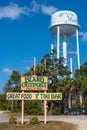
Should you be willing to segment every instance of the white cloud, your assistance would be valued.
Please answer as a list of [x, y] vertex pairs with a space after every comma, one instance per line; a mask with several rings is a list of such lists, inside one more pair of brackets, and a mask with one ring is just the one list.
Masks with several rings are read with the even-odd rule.
[[9, 18], [13, 20], [17, 19], [21, 14], [23, 14], [27, 15], [29, 12], [28, 8], [26, 6], [24, 7], [20, 7], [16, 4], [12, 4], [2, 7], [0, 7], [0, 19], [5, 18]]
[[38, 3], [34, 0], [30, 3], [30, 12], [38, 13], [40, 9], [40, 4]]
[[79, 34], [81, 37], [81, 41], [86, 42], [87, 42], [87, 32], [80, 32]]
[[12, 70], [8, 68], [4, 68], [3, 67], [2, 72], [7, 73], [11, 73], [12, 71]]
[[41, 5], [43, 6], [41, 8], [43, 13], [46, 14], [51, 15], [56, 11], [58, 10], [56, 7], [52, 6]]
[[30, 12], [37, 13], [39, 13], [41, 9], [42, 13], [49, 15], [53, 14], [54, 12], [58, 10], [56, 7], [52, 6], [45, 6], [47, 5], [37, 3], [35, 0], [33, 0], [30, 5]]
[[28, 66], [26, 66], [26, 70], [30, 70], [30, 67]]
[[23, 62], [27, 63], [31, 63], [33, 61], [31, 60], [24, 60]]
[[52, 6], [53, 5], [48, 6], [44, 4], [41, 4], [37, 2], [34, 0], [30, 3], [30, 6], [29, 7], [27, 6], [20, 7], [19, 5], [14, 3], [9, 3], [11, 4], [1, 7], [0, 8], [0, 19], [4, 18], [8, 18], [14, 20], [18, 18], [22, 15], [29, 15], [33, 13], [34, 15], [34, 13], [38, 13], [42, 12], [44, 14], [50, 15], [54, 13], [54, 12], [58, 10], [56, 7]]

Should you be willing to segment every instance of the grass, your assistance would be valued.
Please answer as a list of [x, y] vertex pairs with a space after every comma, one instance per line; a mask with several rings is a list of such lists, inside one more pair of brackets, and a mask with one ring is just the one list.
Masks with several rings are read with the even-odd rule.
[[47, 124], [43, 124], [43, 123], [33, 125], [31, 124], [24, 124], [26, 125], [16, 124], [12, 125], [8, 123], [0, 123], [0, 130], [77, 130], [77, 126], [71, 123], [61, 122], [62, 121], [57, 121], [53, 122], [55, 121], [49, 121], [51, 122], [47, 122]]

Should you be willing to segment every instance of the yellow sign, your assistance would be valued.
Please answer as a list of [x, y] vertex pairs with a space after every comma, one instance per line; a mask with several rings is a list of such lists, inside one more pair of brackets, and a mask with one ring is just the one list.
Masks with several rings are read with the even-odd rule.
[[13, 92], [15, 93], [9, 92], [11, 93], [7, 93], [6, 96], [7, 100], [62, 100], [62, 93], [17, 93]]
[[32, 76], [22, 76], [21, 79], [21, 89], [22, 91], [31, 90], [36, 91], [40, 90], [43, 91], [47, 90], [47, 85], [48, 81], [47, 77], [37, 77], [35, 74], [34, 76], [30, 77]]

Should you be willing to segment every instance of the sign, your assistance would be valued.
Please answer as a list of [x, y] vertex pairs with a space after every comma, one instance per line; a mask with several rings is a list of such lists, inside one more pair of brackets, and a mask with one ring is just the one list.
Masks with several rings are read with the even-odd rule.
[[35, 91], [39, 90], [43, 91], [47, 90], [47, 85], [48, 81], [47, 77], [38, 77], [35, 75], [33, 76], [24, 76], [26, 77], [22, 76], [21, 79], [21, 89], [22, 91], [31, 90]]
[[6, 96], [7, 100], [62, 100], [62, 93], [17, 93], [13, 92], [15, 93], [9, 92], [11, 93], [7, 93]]

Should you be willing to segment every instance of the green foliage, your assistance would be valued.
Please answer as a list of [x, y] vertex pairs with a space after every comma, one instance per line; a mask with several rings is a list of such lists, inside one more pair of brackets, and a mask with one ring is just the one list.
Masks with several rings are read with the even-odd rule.
[[11, 106], [10, 101], [6, 101], [6, 95], [4, 94], [0, 94], [0, 110], [9, 110], [10, 108], [10, 104]]
[[36, 67], [35, 73], [34, 71], [34, 67], [35, 66], [31, 67], [30, 72], [31, 74], [35, 74], [34, 73], [38, 76], [43, 76], [44, 75], [45, 77], [47, 70], [48, 69], [44, 66], [40, 64], [37, 64]]
[[42, 115], [43, 114], [41, 106], [41, 102], [39, 101], [25, 101], [25, 113], [29, 114], [30, 115]]
[[82, 77], [86, 76], [87, 78], [87, 62], [83, 62], [85, 63], [80, 67], [80, 70], [76, 70], [75, 75], [77, 77]]
[[16, 85], [20, 83], [20, 79], [21, 77], [19, 72], [14, 70], [13, 70], [11, 75], [9, 76], [10, 78], [10, 82], [11, 80], [12, 84]]
[[42, 115], [43, 113], [41, 108], [39, 109], [32, 108], [32, 109], [27, 112], [27, 114], [32, 115]]
[[39, 121], [37, 117], [31, 117], [29, 120], [30, 124], [39, 124]]
[[52, 112], [53, 115], [60, 115], [61, 113], [61, 109], [59, 108], [55, 108], [57, 109], [53, 109]]
[[20, 91], [20, 82], [21, 76], [19, 72], [14, 70], [13, 70], [11, 75], [10, 75], [8, 80], [4, 88], [3, 87], [3, 91], [6, 93], [7, 92], [16, 92]]
[[11, 116], [9, 120], [9, 123], [12, 124], [16, 124], [17, 122], [17, 118], [15, 116]]
[[13, 112], [20, 112], [21, 108], [21, 101], [16, 101], [18, 100], [14, 101], [14, 106], [12, 110], [10, 111]]
[[[66, 66], [64, 66], [64, 60], [66, 60], [62, 57], [58, 59], [56, 58], [56, 54], [54, 50], [52, 54], [46, 54], [43, 58], [41, 62], [41, 64], [36, 65], [35, 75], [36, 73], [38, 77], [39, 76], [47, 76], [48, 78], [48, 92], [62, 92], [63, 96], [63, 100], [64, 102], [62, 104], [54, 102], [53, 101], [53, 106], [52, 105], [52, 103], [50, 103], [49, 110], [51, 110], [53, 111], [52, 112], [52, 114], [61, 114], [61, 110], [59, 109], [55, 109], [53, 110], [51, 109], [55, 108], [55, 104], [60, 108], [64, 108], [64, 105], [69, 107], [68, 104], [69, 104], [68, 101], [70, 101], [71, 102], [71, 106], [76, 107], [78, 107], [80, 103], [79, 101], [77, 102], [80, 98], [80, 94], [82, 94], [84, 107], [87, 107], [87, 62], [86, 62], [81, 66], [79, 70], [76, 70], [75, 75], [76, 76], [72, 78], [68, 77], [70, 76], [70, 71], [68, 71], [68, 67]], [[20, 80], [21, 76], [19, 72], [14, 70], [13, 70], [3, 90], [4, 90], [4, 94], [6, 94], [6, 92], [20, 92]], [[19, 112], [21, 109], [21, 102], [19, 101], [6, 101], [6, 99], [5, 95], [0, 95], [0, 109], [3, 110], [10, 110], [15, 112]], [[25, 113], [35, 115], [42, 115], [43, 113], [42, 108], [41, 101], [25, 101]], [[30, 74], [34, 74], [34, 67], [32, 66], [30, 70], [30, 71], [25, 74], [27, 76]], [[75, 100], [76, 104], [73, 104], [72, 101], [72, 99]], [[70, 97], [71, 94], [71, 99]], [[81, 105], [80, 107], [82, 107]], [[76, 106], [73, 106], [74, 105]]]

